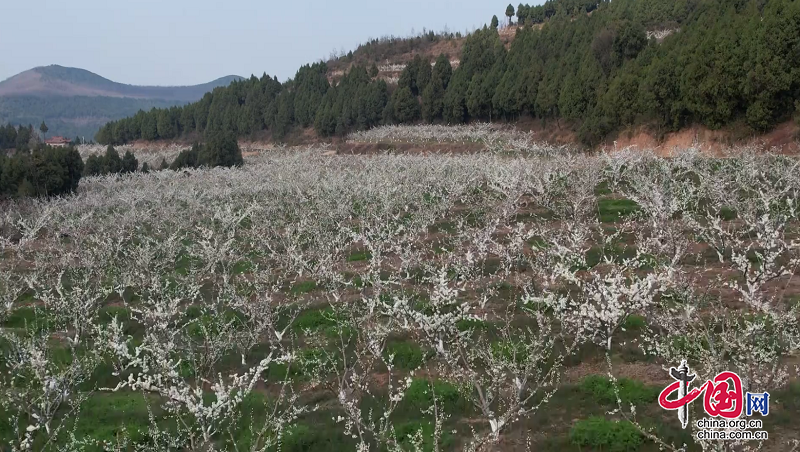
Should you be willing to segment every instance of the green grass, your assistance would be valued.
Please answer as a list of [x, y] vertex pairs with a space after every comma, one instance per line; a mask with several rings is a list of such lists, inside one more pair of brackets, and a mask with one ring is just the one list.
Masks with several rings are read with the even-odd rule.
[[231, 269], [231, 274], [242, 274], [251, 272], [255, 267], [251, 261], [247, 260], [241, 260], [236, 262]]
[[316, 422], [312, 424], [299, 423], [287, 429], [282, 438], [280, 449], [276, 448], [272, 448], [268, 450], [278, 450], [284, 452], [338, 451], [341, 450], [353, 450], [352, 441], [344, 435], [338, 425], [321, 424]]
[[371, 259], [372, 255], [367, 249], [362, 251], [358, 251], [350, 254], [347, 260], [349, 262], [355, 262], [366, 261]]
[[7, 328], [16, 328], [39, 332], [43, 331], [47, 328], [50, 321], [48, 314], [45, 309], [27, 306], [18, 308], [11, 312], [6, 318], [2, 325]]
[[456, 232], [456, 228], [457, 224], [453, 221], [442, 221], [434, 224], [428, 227], [428, 232], [432, 234], [439, 233], [452, 234]]
[[787, 309], [789, 309], [800, 308], [800, 295], [785, 295], [783, 298], [784, 305], [785, 305]]
[[609, 182], [605, 180], [604, 180], [596, 186], [594, 192], [596, 196], [603, 196], [612, 194], [612, 192], [609, 188]]
[[[421, 431], [422, 439], [422, 452], [432, 452], [435, 450], [433, 437], [434, 431], [434, 424], [429, 421], [412, 420], [407, 422], [399, 423], [395, 427], [396, 438], [404, 450], [413, 450], [413, 440]], [[443, 429], [441, 437], [439, 439], [439, 450], [450, 450], [449, 448], [453, 447], [455, 442], [451, 432]]]
[[388, 358], [389, 355], [394, 355], [393, 364], [395, 368], [403, 370], [413, 370], [418, 368], [426, 361], [426, 354], [418, 344], [410, 341], [392, 341], [387, 344], [385, 354]]
[[569, 436], [572, 443], [581, 447], [589, 447], [593, 450], [615, 452], [634, 452], [643, 444], [643, 436], [633, 425], [626, 421], [613, 421], [597, 416], [593, 416], [587, 419], [576, 422], [570, 431]]
[[415, 378], [406, 392], [400, 408], [401, 412], [410, 416], [419, 416], [421, 411], [427, 409], [433, 405], [435, 391], [437, 405], [446, 412], [452, 415], [467, 415], [471, 409], [469, 399], [465, 398], [460, 389], [452, 383], [442, 380], [434, 380], [432, 386], [429, 380], [421, 378]]
[[475, 319], [460, 319], [456, 324], [457, 328], [461, 331], [473, 330], [476, 331], [490, 331], [494, 329], [492, 323], [486, 321]]
[[[149, 421], [148, 402], [142, 394], [137, 392], [125, 392], [107, 393], [97, 392], [90, 396], [83, 405], [76, 426], [76, 434], [78, 438], [87, 437], [97, 441], [103, 441], [114, 442], [126, 431], [133, 443], [141, 443], [147, 439]], [[154, 414], [158, 414], [160, 409], [154, 399], [149, 401]]]
[[738, 214], [735, 210], [728, 207], [722, 207], [718, 213], [718, 217], [722, 219], [722, 220], [729, 221], [733, 220], [737, 218]]
[[502, 340], [491, 343], [491, 348], [492, 354], [496, 357], [518, 363], [523, 363], [527, 357], [525, 346], [520, 342], [508, 340]]
[[548, 247], [548, 243], [544, 238], [537, 236], [531, 238], [526, 242], [533, 248], [543, 249]]
[[620, 263], [625, 259], [629, 259], [636, 256], [636, 248], [633, 246], [629, 246], [622, 244], [614, 244], [606, 247], [596, 246], [589, 249], [585, 255], [586, 265], [590, 268], [595, 266], [602, 262], [607, 258], [609, 258], [614, 262]]
[[623, 198], [620, 199], [605, 198], [598, 200], [598, 211], [600, 222], [609, 223], [617, 222], [639, 211], [640, 207], [637, 203], [631, 200]]
[[800, 417], [800, 381], [796, 381], [791, 383], [785, 388], [779, 391], [770, 392], [770, 413], [767, 420], [779, 425], [790, 426], [795, 426], [797, 421]]
[[308, 280], [306, 281], [298, 281], [291, 287], [290, 292], [295, 295], [300, 295], [308, 293], [313, 291], [318, 287], [315, 281]]
[[335, 327], [338, 323], [332, 308], [328, 307], [323, 308], [316, 308], [307, 310], [299, 314], [295, 319], [293, 323], [293, 328], [298, 331], [315, 330], [331, 327]]
[[625, 320], [622, 325], [625, 330], [629, 332], [636, 332], [644, 330], [648, 326], [645, 318], [639, 315], [629, 315]]
[[[624, 405], [632, 404], [637, 405], [651, 404], [656, 402], [658, 395], [662, 388], [645, 386], [642, 382], [625, 378], [617, 378], [620, 398]], [[585, 394], [593, 399], [596, 403], [606, 405], [616, 405], [616, 395], [612, 383], [607, 377], [598, 375], [591, 375], [584, 378], [580, 384], [580, 390]]]

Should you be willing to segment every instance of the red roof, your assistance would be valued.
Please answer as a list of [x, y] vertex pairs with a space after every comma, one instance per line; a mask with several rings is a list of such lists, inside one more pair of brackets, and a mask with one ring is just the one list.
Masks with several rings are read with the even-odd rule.
[[71, 142], [71, 140], [61, 136], [55, 136], [45, 140], [46, 145], [47, 144], [66, 144]]

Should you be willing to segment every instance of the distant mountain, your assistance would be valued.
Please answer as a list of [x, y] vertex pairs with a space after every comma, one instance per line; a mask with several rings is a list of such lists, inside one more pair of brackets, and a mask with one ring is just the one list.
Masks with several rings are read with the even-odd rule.
[[189, 86], [138, 86], [118, 83], [82, 69], [53, 65], [31, 69], [0, 82], [0, 123], [25, 124], [39, 125], [44, 120], [49, 128], [48, 135], [78, 136], [92, 137], [99, 127], [109, 121], [133, 115], [140, 109], [163, 108], [180, 105], [199, 100], [206, 93], [217, 87], [229, 85], [232, 81], [242, 79], [237, 76], [226, 76], [205, 84]]

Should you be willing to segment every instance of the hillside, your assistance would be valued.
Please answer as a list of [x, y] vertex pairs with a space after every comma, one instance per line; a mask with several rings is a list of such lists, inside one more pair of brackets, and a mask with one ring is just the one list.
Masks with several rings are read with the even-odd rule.
[[249, 78], [180, 109], [153, 112], [110, 123], [96, 136], [100, 142], [119, 143], [139, 139], [167, 139], [218, 131], [245, 137], [266, 136], [282, 141], [291, 131], [313, 127], [318, 137], [343, 136], [351, 132], [385, 124], [420, 123], [460, 124], [476, 121], [511, 122], [537, 120], [547, 127], [568, 128], [580, 142], [591, 147], [615, 141], [621, 131], [643, 128], [658, 138], [696, 125], [713, 130], [733, 127], [743, 136], [761, 135], [792, 118], [800, 101], [800, 2], [789, 0], [680, 0], [550, 0], [539, 6], [518, 5], [513, 26], [501, 29], [498, 19], [466, 36], [428, 33], [408, 39], [386, 38], [370, 41], [349, 54], [300, 68], [293, 79], [281, 84], [273, 77]]
[[190, 86], [134, 86], [115, 82], [88, 71], [81, 69], [52, 65], [32, 69], [0, 82], [0, 123], [25, 124], [38, 124], [43, 120], [49, 125], [49, 135], [80, 136], [92, 137], [100, 126], [109, 121], [127, 117], [139, 111], [183, 105], [199, 99], [206, 93], [217, 87], [229, 85], [233, 81], [241, 78], [236, 76], [226, 76], [205, 84]]

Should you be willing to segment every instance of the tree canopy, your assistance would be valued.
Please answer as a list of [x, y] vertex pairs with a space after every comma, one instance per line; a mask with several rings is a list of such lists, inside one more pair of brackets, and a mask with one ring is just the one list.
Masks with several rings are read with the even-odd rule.
[[108, 123], [97, 133], [98, 142], [115, 144], [141, 138], [150, 140], [224, 131], [241, 138], [264, 130], [280, 141], [295, 127], [313, 127], [320, 136], [340, 135], [379, 124], [417, 121], [459, 123], [474, 120], [514, 120], [524, 115], [545, 120], [566, 119], [584, 143], [592, 145], [624, 127], [646, 124], [662, 134], [694, 123], [716, 128], [738, 123], [760, 133], [793, 116], [800, 95], [800, 11], [800, 3], [795, 0], [549, 0], [539, 6], [519, 5], [515, 11], [519, 27], [508, 49], [499, 38], [496, 15], [490, 24], [464, 38], [459, 67], [453, 70], [446, 55], [440, 55], [434, 64], [418, 54], [404, 69], [395, 88], [376, 76], [376, 68], [355, 63], [333, 86], [328, 80], [326, 63], [303, 66], [291, 80], [281, 83], [265, 74], [215, 89], [200, 101], [181, 107], [143, 111], [123, 120]]
[[71, 147], [64, 147], [56, 148], [44, 146], [33, 151], [19, 151], [10, 157], [4, 153], [0, 153], [0, 198], [8, 198], [32, 196], [52, 196], [63, 195], [73, 192], [77, 187], [83, 171], [83, 162], [77, 150]]

